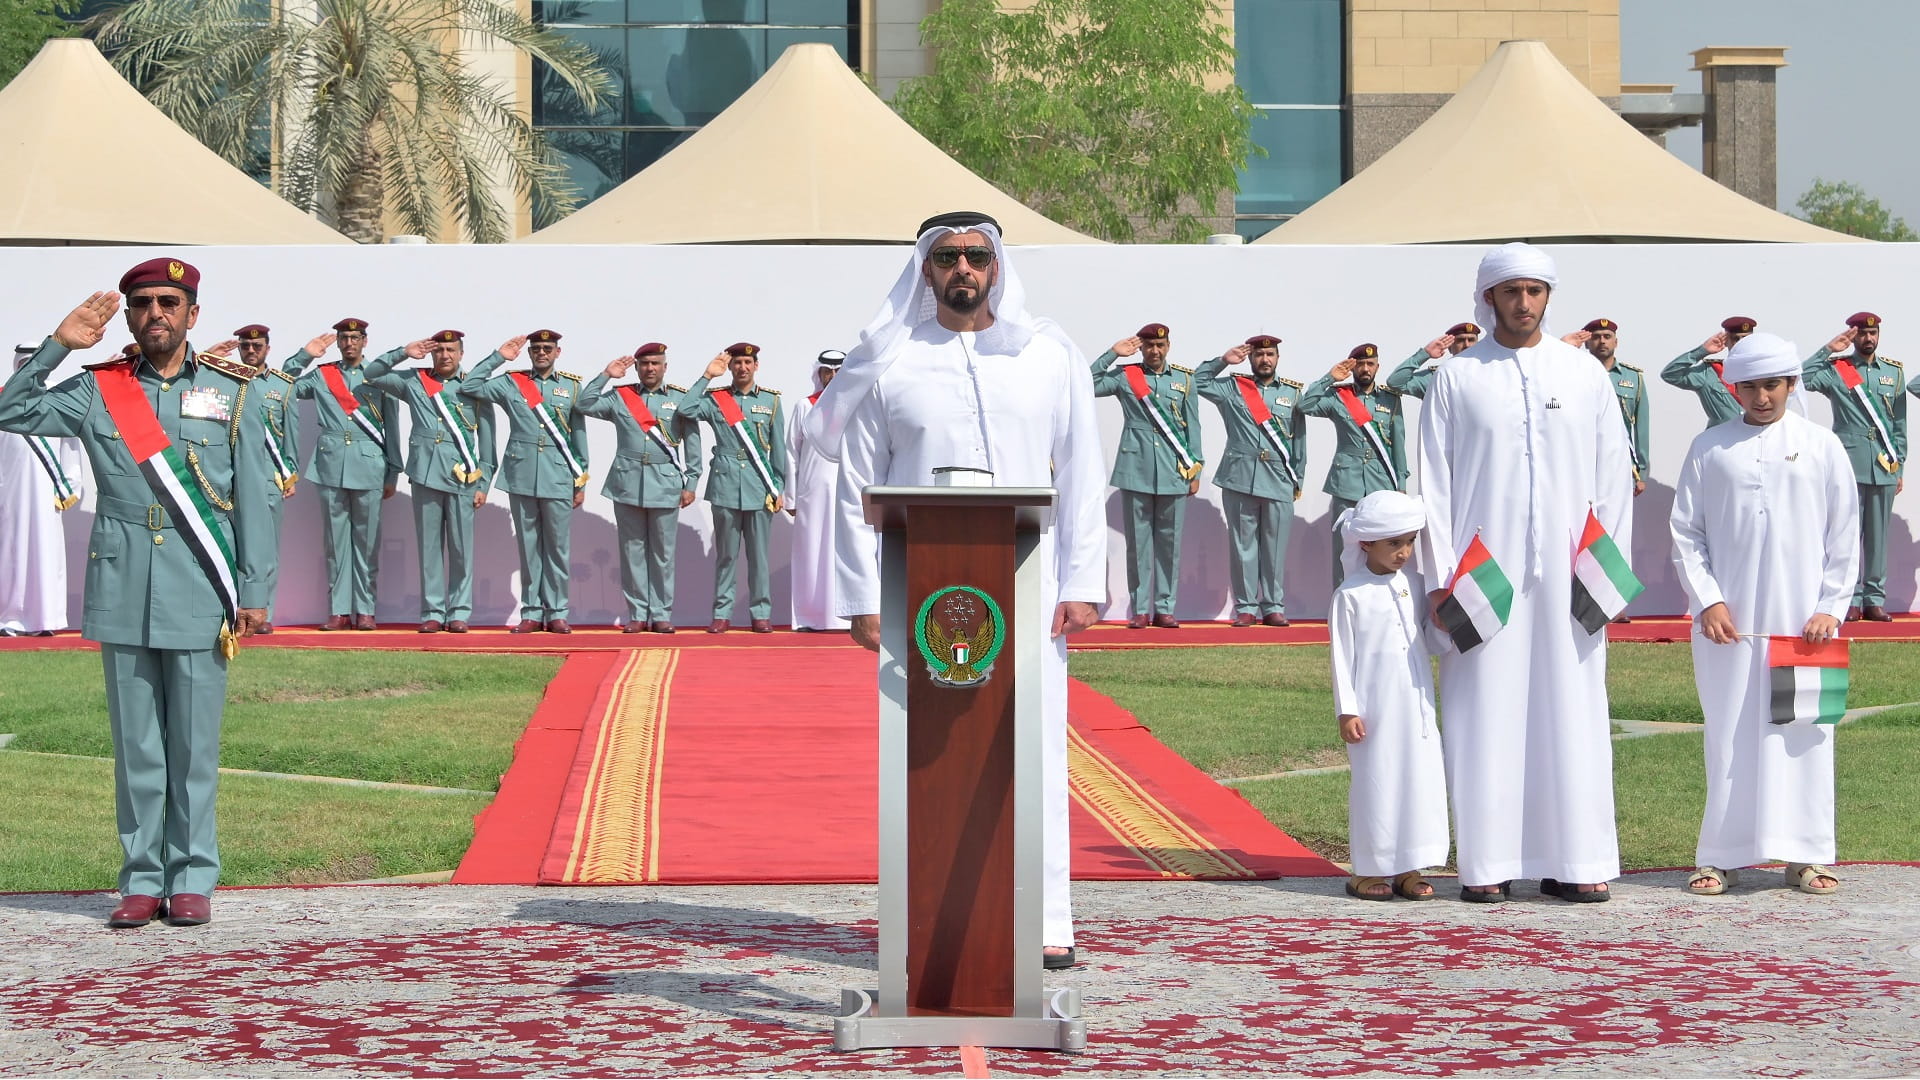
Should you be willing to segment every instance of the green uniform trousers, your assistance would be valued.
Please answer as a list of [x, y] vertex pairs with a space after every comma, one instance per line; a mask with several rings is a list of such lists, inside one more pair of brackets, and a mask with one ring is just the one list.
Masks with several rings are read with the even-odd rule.
[[1145, 493], [1121, 489], [1120, 494], [1127, 549], [1127, 578], [1132, 614], [1171, 615], [1175, 612], [1179, 579], [1179, 553], [1185, 510], [1189, 496]]
[[380, 489], [358, 490], [314, 484], [326, 522], [324, 537], [330, 615], [375, 615], [380, 511], [383, 493]]
[[169, 896], [181, 893], [211, 895], [220, 870], [214, 809], [218, 777], [220, 728], [228, 677], [227, 661], [215, 650], [174, 650], [102, 643], [100, 647], [115, 758], [117, 827], [125, 857], [117, 885], [123, 895]]
[[264, 571], [260, 576], [266, 591], [266, 610], [269, 623], [273, 620], [278, 577], [278, 557], [284, 512], [284, 496], [276, 486], [268, 495], [273, 546], [276, 556], [267, 560]]
[[1854, 606], [1884, 606], [1886, 597], [1887, 537], [1896, 485], [1858, 485], [1861, 537], [1861, 575], [1853, 602]]
[[411, 493], [419, 547], [421, 582], [421, 620], [446, 621], [470, 619], [472, 599], [472, 545], [474, 512], [472, 492], [448, 492], [416, 486]]
[[1285, 612], [1283, 584], [1285, 556], [1294, 515], [1294, 502], [1288, 499], [1265, 499], [1222, 488], [1222, 500], [1231, 546], [1230, 580], [1236, 612], [1263, 615]]
[[680, 509], [676, 507], [642, 507], [615, 502], [614, 512], [621, 555], [621, 583], [627, 606], [627, 622], [631, 625], [644, 625], [658, 621], [671, 622], [675, 585], [673, 564]]
[[1337, 590], [1344, 581], [1344, 572], [1342, 555], [1344, 544], [1342, 533], [1337, 523], [1341, 514], [1355, 506], [1357, 501], [1335, 497], [1330, 500], [1330, 514], [1329, 519], [1332, 537], [1333, 588]]
[[572, 508], [572, 498], [541, 498], [513, 493], [510, 497], [510, 509], [519, 550], [521, 574], [521, 619], [545, 622], [567, 618], [569, 606], [570, 535]]
[[751, 619], [766, 620], [771, 619], [771, 596], [768, 545], [774, 514], [763, 509], [735, 510], [715, 505], [711, 507], [713, 517], [716, 560], [713, 618], [730, 620], [735, 601], [736, 559], [744, 541], [748, 565], [749, 609]]

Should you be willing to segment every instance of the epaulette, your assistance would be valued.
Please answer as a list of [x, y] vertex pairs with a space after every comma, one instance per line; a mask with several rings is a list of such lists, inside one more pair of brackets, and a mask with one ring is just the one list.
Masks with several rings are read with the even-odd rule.
[[1643, 372], [1643, 369], [1630, 363], [1616, 360], [1616, 366], [1625, 368], [1637, 372]]
[[278, 368], [270, 368], [264, 373], [274, 375], [280, 377], [290, 384], [296, 382], [296, 377]]
[[1903, 367], [1900, 361], [1883, 355], [1876, 358], [1880, 361], [1891, 364], [1897, 367]]
[[1299, 389], [1305, 389], [1305, 384], [1299, 381], [1282, 377], [1276, 377], [1276, 382], [1281, 383]]
[[1175, 364], [1169, 364], [1168, 367], [1176, 371], [1189, 375], [1193, 374], [1194, 369]]
[[1373, 390], [1377, 392], [1384, 392], [1396, 396], [1403, 396], [1404, 392], [1397, 388], [1390, 386], [1383, 382], [1375, 382]]
[[256, 376], [255, 370], [249, 365], [239, 360], [207, 353], [199, 353], [196, 359], [200, 363], [230, 377], [243, 382], [251, 382]]
[[583, 381], [580, 375], [564, 371], [557, 371], [554, 373], [577, 382]]
[[670, 384], [664, 384], [664, 389], [679, 394], [685, 394], [686, 388]]
[[756, 390], [762, 391], [778, 395], [782, 392], [778, 391], [780, 390], [769, 387], [756, 387]]
[[95, 371], [107, 369], [122, 365], [132, 366], [132, 358], [124, 356], [118, 356], [112, 359], [92, 364], [83, 365], [83, 370]]

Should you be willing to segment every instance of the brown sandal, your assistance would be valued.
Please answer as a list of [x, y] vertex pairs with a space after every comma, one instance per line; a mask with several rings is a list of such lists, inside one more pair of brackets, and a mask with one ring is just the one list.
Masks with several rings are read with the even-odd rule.
[[[1405, 899], [1415, 901], [1423, 901], [1435, 899], [1436, 893], [1430, 882], [1425, 879], [1418, 870], [1410, 870], [1394, 877], [1391, 882], [1394, 893]], [[1417, 891], [1420, 886], [1425, 886], [1427, 891], [1423, 893]]]
[[1377, 894], [1367, 891], [1376, 887], [1388, 887], [1390, 883], [1384, 877], [1352, 875], [1345, 886], [1348, 895], [1361, 900], [1381, 902], [1392, 901], [1393, 891]]

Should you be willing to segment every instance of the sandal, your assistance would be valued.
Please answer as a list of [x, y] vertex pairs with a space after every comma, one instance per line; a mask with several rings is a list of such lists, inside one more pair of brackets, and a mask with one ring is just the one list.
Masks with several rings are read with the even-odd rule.
[[[1818, 895], [1827, 895], [1837, 891], [1839, 878], [1831, 867], [1815, 864], [1787, 863], [1785, 873], [1788, 886], [1806, 893]], [[1815, 885], [1815, 879], [1825, 877], [1831, 879], [1835, 884], [1824, 886]]]
[[1371, 893], [1366, 891], [1375, 887], [1388, 887], [1390, 882], [1384, 877], [1355, 875], [1350, 877], [1345, 887], [1348, 895], [1361, 900], [1385, 902], [1393, 900], [1393, 892]]
[[1485, 891], [1485, 886], [1477, 889], [1462, 885], [1460, 891], [1460, 900], [1470, 903], [1491, 904], [1507, 902], [1510, 898], [1511, 880], [1500, 883], [1491, 891]]
[[[1424, 878], [1418, 870], [1410, 870], [1394, 877], [1391, 883], [1394, 894], [1408, 900], [1423, 901], [1434, 899], [1437, 894], [1430, 883]], [[1421, 886], [1427, 887], [1425, 892], [1418, 891]]]
[[[1691, 894], [1704, 896], [1720, 895], [1737, 884], [1738, 872], [1704, 865], [1697, 868], [1688, 879], [1686, 887]], [[1702, 886], [1707, 881], [1715, 882], [1710, 886]]]
[[1602, 903], [1610, 901], [1610, 889], [1604, 890], [1597, 887], [1587, 891], [1580, 891], [1576, 883], [1563, 883], [1551, 878], [1542, 878], [1539, 891], [1544, 895], [1556, 897], [1566, 902], [1581, 903]]

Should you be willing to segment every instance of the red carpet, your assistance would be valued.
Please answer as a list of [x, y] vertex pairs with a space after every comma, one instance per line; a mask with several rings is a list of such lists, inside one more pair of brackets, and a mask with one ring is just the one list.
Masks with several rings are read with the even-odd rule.
[[[524, 737], [495, 808], [481, 818], [475, 841], [454, 880], [466, 883], [871, 883], [876, 877], [877, 752], [872, 657], [851, 648], [808, 655], [776, 647], [750, 653], [715, 650], [638, 650], [615, 658], [588, 692], [576, 684], [544, 701], [534, 723], [554, 737]], [[1073, 869], [1083, 879], [1242, 879], [1339, 874], [1339, 870], [1276, 829], [1237, 794], [1220, 786], [1168, 750], [1112, 701], [1076, 683], [1070, 694]], [[584, 709], [577, 737], [563, 748], [561, 708]], [[555, 682], [574, 682], [574, 660]]]

